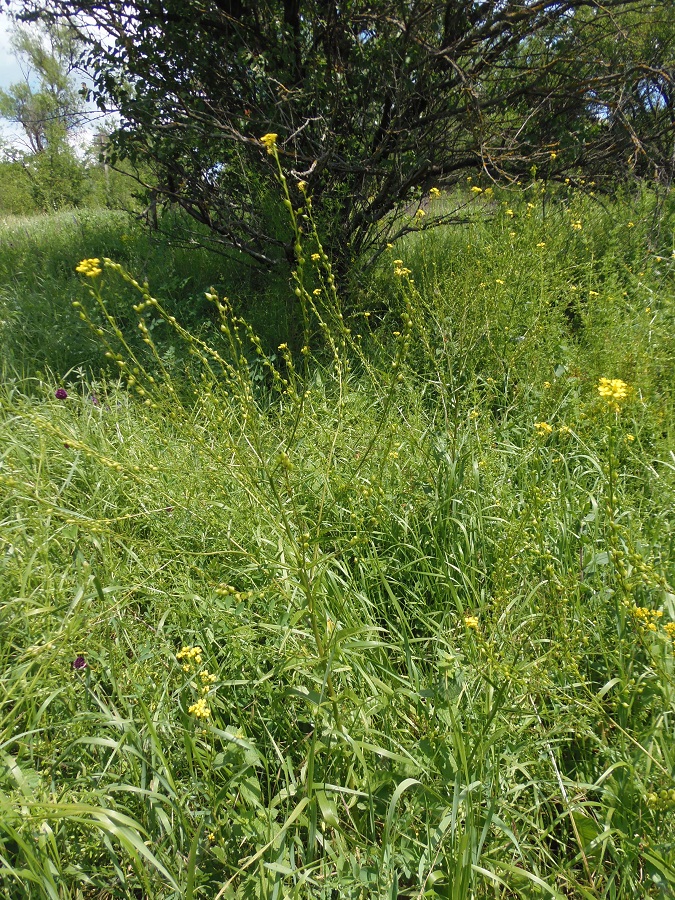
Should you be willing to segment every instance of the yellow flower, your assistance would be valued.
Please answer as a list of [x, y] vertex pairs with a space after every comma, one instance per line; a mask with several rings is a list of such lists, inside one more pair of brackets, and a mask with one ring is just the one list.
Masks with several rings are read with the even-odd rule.
[[261, 143], [266, 147], [268, 154], [273, 155], [276, 145], [278, 134], [274, 133], [267, 133], [260, 138]]
[[503, 285], [505, 284], [505, 281], [502, 279], [496, 279], [496, 284]]
[[313, 295], [315, 296], [319, 296], [322, 292], [323, 291], [319, 288], [317, 288], [313, 290]]
[[629, 387], [625, 382], [620, 379], [611, 379], [600, 377], [597, 390], [601, 397], [607, 401], [614, 408], [618, 410], [618, 404], [628, 398]]
[[436, 187], [432, 187], [429, 192], [430, 198], [433, 199], [438, 199], [441, 195], [441, 191]]
[[424, 218], [426, 214], [424, 210], [420, 208], [420, 209], [417, 210], [414, 217], [419, 219]]
[[510, 208], [506, 210], [506, 215], [513, 217], [514, 215], [514, 211]]
[[540, 242], [536, 244], [537, 248], [544, 248], [546, 245], [546, 243], [544, 242]]
[[545, 422], [539, 422], [535, 423], [534, 427], [538, 434], [544, 436], [553, 433], [553, 427], [549, 424]]
[[193, 715], [198, 719], [208, 719], [211, 713], [204, 697], [200, 698], [188, 708], [188, 712]]
[[394, 274], [398, 277], [405, 277], [411, 274], [411, 270], [408, 268], [397, 266], [394, 270]]
[[577, 222], [572, 222], [571, 227], [575, 230], [582, 230], [582, 225], [581, 221], [575, 221]]
[[634, 442], [635, 440], [635, 436], [631, 433], [627, 433], [625, 436], [625, 440], [630, 443]]
[[545, 381], [542, 386], [546, 389], [550, 389], [551, 388], [551, 384], [549, 381]]
[[297, 186], [299, 191], [303, 193], [305, 193], [307, 186], [307, 182], [303, 180], [301, 180], [298, 184]]
[[595, 297], [599, 296], [599, 292], [589, 290], [589, 296], [594, 297]]
[[480, 630], [480, 626], [479, 619], [475, 616], [464, 616], [464, 622], [466, 627], [473, 630], [477, 632]]
[[99, 258], [83, 259], [74, 270], [88, 277], [96, 277], [100, 275], [102, 271]]
[[664, 625], [664, 630], [668, 636], [675, 642], [675, 622], [670, 622]]
[[[187, 664], [192, 663], [197, 665], [201, 665], [203, 652], [201, 646], [190, 647], [192, 646], [184, 646], [176, 655], [177, 660], [186, 660]], [[184, 670], [185, 666], [183, 666]]]
[[557, 157], [557, 152], [553, 151], [551, 151], [550, 154], [550, 158], [551, 160], [555, 160]]
[[312, 253], [311, 255], [311, 259], [314, 261], [318, 261], [321, 257], [319, 253]]
[[477, 186], [471, 186], [471, 191], [476, 194], [482, 193], [483, 189]]
[[634, 223], [631, 221], [630, 220], [627, 224], [628, 229], [629, 228], [633, 228], [634, 227]]

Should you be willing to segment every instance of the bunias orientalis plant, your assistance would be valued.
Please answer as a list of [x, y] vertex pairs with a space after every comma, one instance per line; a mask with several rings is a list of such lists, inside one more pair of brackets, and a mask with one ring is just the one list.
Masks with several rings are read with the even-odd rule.
[[[273, 135], [265, 135], [264, 143], [277, 166], [278, 179], [294, 240], [296, 264], [291, 277], [300, 331], [299, 347], [283, 343], [271, 354], [250, 324], [235, 312], [229, 300], [211, 288], [206, 295], [217, 311], [217, 333], [207, 336], [186, 330], [150, 292], [150, 288], [109, 258], [84, 260], [77, 268], [87, 282], [94, 306], [76, 301], [76, 308], [101, 341], [131, 395], [175, 424], [176, 434], [189, 441], [218, 474], [214, 483], [214, 495], [234, 484], [251, 514], [264, 520], [264, 551], [239, 548], [252, 567], [258, 567], [260, 590], [267, 590], [265, 580], [272, 581], [285, 600], [289, 613], [289, 632], [312, 644], [312, 699], [305, 684], [312, 717], [316, 722], [308, 747], [304, 799], [313, 822], [337, 823], [337, 813], [322, 787], [325, 775], [317, 770], [317, 747], [323, 739], [341, 743], [349, 757], [353, 756], [350, 728], [355, 713], [345, 688], [347, 670], [340, 652], [346, 633], [338, 611], [328, 608], [332, 567], [347, 546], [355, 550], [361, 538], [356, 527], [342, 545], [334, 540], [336, 493], [345, 485], [370, 491], [399, 455], [391, 449], [390, 423], [404, 379], [403, 371], [413, 328], [413, 283], [404, 265], [398, 266], [403, 310], [400, 326], [386, 370], [377, 370], [362, 351], [359, 340], [345, 320], [333, 272], [313, 219], [311, 197], [301, 182], [302, 207], [294, 208]], [[148, 352], [139, 354], [108, 308], [106, 290], [108, 279], [122, 279], [138, 292], [137, 329]], [[152, 336], [159, 321], [171, 327], [192, 360], [182, 379], [177, 377]], [[217, 687], [199, 684], [200, 673], [189, 672], [196, 682], [185, 711], [197, 728], [208, 734]], [[355, 367], [376, 398], [375, 410], [367, 420], [355, 421], [353, 412]], [[140, 465], [131, 477], [161, 479], [161, 461], [155, 458], [150, 473]], [[215, 592], [240, 597], [248, 594], [226, 584]], [[306, 447], [306, 435], [321, 433], [319, 446]], [[346, 788], [355, 789], [354, 774], [346, 773]], [[309, 844], [316, 842], [316, 828], [312, 826]], [[120, 474], [127, 475], [127, 467], [120, 461]]]

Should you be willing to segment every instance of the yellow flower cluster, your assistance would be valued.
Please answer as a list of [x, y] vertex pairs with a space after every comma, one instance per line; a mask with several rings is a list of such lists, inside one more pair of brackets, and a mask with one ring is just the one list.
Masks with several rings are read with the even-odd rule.
[[266, 147], [268, 154], [273, 155], [276, 145], [278, 134], [274, 133], [267, 133], [260, 138], [261, 143]]
[[483, 189], [477, 186], [473, 186], [472, 188], [471, 186], [471, 192], [476, 193], [474, 194], [482, 193], [483, 191]]
[[576, 220], [578, 221], [573, 221], [571, 224], [572, 229], [577, 230], [582, 230], [582, 224], [580, 220]]
[[178, 661], [186, 660], [182, 667], [184, 671], [189, 671], [192, 665], [201, 665], [202, 661], [202, 648], [199, 646], [185, 646], [177, 653], [176, 657]]
[[619, 404], [627, 398], [629, 390], [629, 386], [620, 379], [610, 379], [603, 377], [600, 378], [597, 390], [601, 397], [607, 401], [609, 405], [618, 412], [619, 410]]
[[479, 619], [475, 616], [464, 616], [464, 622], [466, 627], [475, 631], [478, 632], [480, 629]]
[[202, 685], [201, 690], [203, 694], [207, 694], [210, 690], [210, 686], [217, 681], [217, 675], [210, 673], [206, 670], [204, 670], [199, 673], [199, 677], [202, 681]]
[[432, 200], [440, 198], [441, 194], [441, 191], [436, 187], [432, 187], [429, 192], [429, 195]]
[[553, 431], [553, 427], [546, 422], [539, 422], [534, 425], [535, 429], [539, 435], [544, 436], [551, 434]]
[[98, 258], [83, 259], [76, 268], [75, 271], [89, 277], [93, 278], [99, 276], [102, 272], [100, 265], [100, 259]]
[[192, 715], [199, 719], [209, 719], [211, 712], [204, 698], [199, 698], [194, 704], [189, 707], [188, 712]]
[[663, 612], [659, 610], [652, 610], [646, 607], [633, 606], [635, 607], [629, 607], [629, 612], [638, 623], [650, 631], [657, 632], [657, 626], [656, 622], [663, 616]]
[[664, 625], [664, 630], [669, 638], [675, 642], [675, 622], [670, 622]]
[[411, 274], [411, 270], [403, 266], [403, 260], [399, 259], [393, 261], [394, 269], [394, 274], [398, 277], [403, 277], [407, 276]]

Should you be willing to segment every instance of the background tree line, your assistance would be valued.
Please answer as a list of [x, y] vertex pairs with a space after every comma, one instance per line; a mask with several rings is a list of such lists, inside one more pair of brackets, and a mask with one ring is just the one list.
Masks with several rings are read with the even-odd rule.
[[101, 110], [117, 110], [121, 119], [108, 144], [107, 161], [144, 167], [139, 181], [153, 196], [177, 204], [205, 227], [220, 249], [243, 252], [265, 264], [294, 260], [294, 246], [283, 215], [278, 215], [273, 163], [258, 138], [276, 132], [283, 165], [296, 185], [304, 181], [337, 267], [344, 272], [355, 258], [373, 259], [387, 242], [408, 231], [455, 219], [457, 211], [438, 217], [411, 216], [411, 209], [431, 187], [450, 189], [468, 177], [518, 183], [535, 173], [550, 180], [593, 178], [607, 187], [632, 173], [670, 184], [674, 167], [675, 10], [672, 3], [643, 0], [486, 0], [353, 0], [347, 4], [317, 0], [273, 0], [249, 5], [235, 0], [82, 0], [25, 0], [17, 5], [25, 18], [67, 27], [84, 48], [80, 59], [94, 79], [90, 95]]

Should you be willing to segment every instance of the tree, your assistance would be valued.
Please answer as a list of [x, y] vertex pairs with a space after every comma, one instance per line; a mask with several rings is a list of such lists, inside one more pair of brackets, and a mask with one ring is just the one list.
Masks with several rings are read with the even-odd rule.
[[528, 175], [534, 165], [552, 179], [579, 168], [594, 175], [625, 168], [628, 155], [660, 155], [653, 165], [672, 165], [661, 158], [672, 144], [661, 99], [650, 113], [640, 81], [646, 71], [672, 89], [673, 64], [655, 51], [648, 61], [621, 52], [626, 24], [635, 16], [657, 17], [659, 6], [644, 0], [284, 0], [245, 3], [240, 0], [24, 0], [24, 13], [70, 24], [87, 45], [86, 62], [94, 74], [94, 95], [101, 109], [118, 108], [122, 121], [111, 142], [112, 157], [151, 164], [158, 194], [178, 204], [210, 229], [219, 246], [243, 252], [264, 263], [294, 259], [294, 247], [282, 220], [269, 213], [274, 170], [259, 137], [276, 132], [283, 164], [294, 183], [305, 182], [339, 266], [345, 269], [356, 256], [373, 259], [387, 241], [433, 220], [410, 216], [410, 206], [433, 186], [450, 187], [471, 173], [514, 180]]
[[84, 177], [83, 167], [69, 145], [69, 138], [81, 123], [84, 110], [84, 100], [73, 82], [72, 71], [82, 49], [72, 28], [52, 24], [29, 28], [16, 25], [11, 42], [15, 53], [22, 63], [25, 78], [5, 91], [0, 90], [0, 115], [22, 127], [30, 152], [23, 155], [23, 163], [31, 182], [33, 197], [38, 209], [48, 209], [77, 204], [81, 199]]

